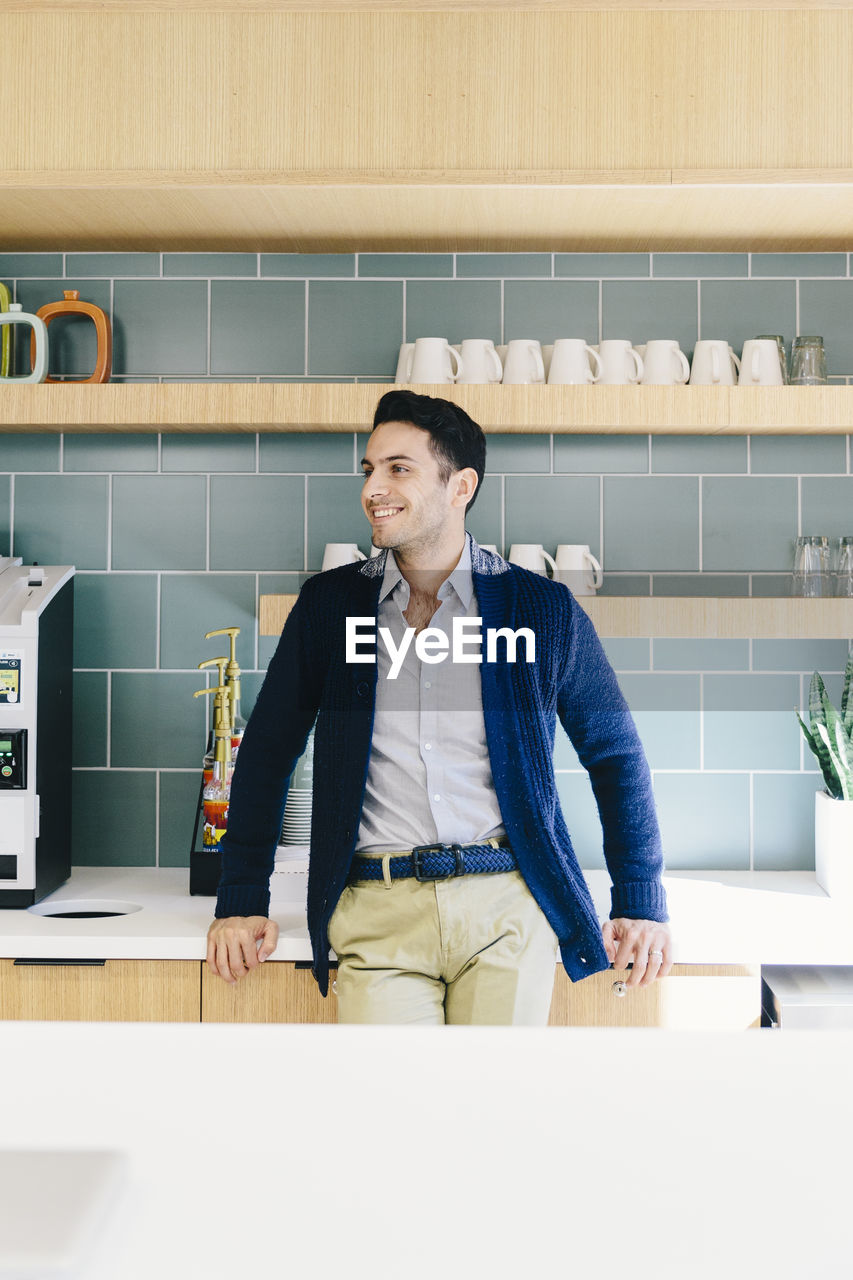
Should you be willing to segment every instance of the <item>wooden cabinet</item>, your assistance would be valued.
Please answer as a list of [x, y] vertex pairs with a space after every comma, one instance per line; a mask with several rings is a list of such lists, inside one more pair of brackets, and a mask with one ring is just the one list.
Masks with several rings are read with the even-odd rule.
[[[98, 962], [0, 960], [0, 1020], [158, 1021], [252, 1023], [337, 1023], [337, 999], [331, 986], [336, 970], [331, 969], [329, 997], [322, 998], [310, 968], [297, 962], [275, 961], [263, 965], [233, 985], [211, 975], [204, 961], [112, 960]], [[556, 970], [549, 1025], [558, 1026], [659, 1027], [674, 1029], [743, 1029], [760, 1025], [760, 971], [758, 966], [675, 966], [669, 975], [647, 988], [618, 990], [628, 977], [628, 971], [605, 971], [573, 985], [560, 965]]]
[[674, 965], [668, 976], [644, 988], [625, 988], [630, 971], [605, 970], [573, 985], [562, 967], [557, 968], [549, 1025], [617, 1027], [657, 1027], [672, 1029], [738, 1030], [760, 1026], [760, 966], [702, 966]]
[[0, 959], [0, 1020], [54, 1020], [198, 1022], [200, 1014], [200, 977], [198, 961], [108, 959], [103, 961], [20, 960]]
[[[316, 0], [146, 0], [4, 0], [0, 113], [5, 129], [0, 169], [0, 215], [6, 243], [20, 250], [278, 250], [291, 252], [753, 249], [847, 249], [853, 203], [853, 135], [850, 130], [853, 15], [841, 4], [635, 0], [565, 0], [463, 3], [458, 0]], [[33, 128], [33, 89], [38, 91], [38, 129]]]

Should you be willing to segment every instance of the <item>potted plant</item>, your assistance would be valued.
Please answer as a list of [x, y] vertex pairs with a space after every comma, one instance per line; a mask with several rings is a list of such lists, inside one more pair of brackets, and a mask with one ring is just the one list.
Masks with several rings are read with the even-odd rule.
[[853, 688], [853, 650], [846, 665], [840, 712], [830, 701], [823, 680], [818, 672], [814, 672], [810, 683], [809, 700], [810, 729], [797, 712], [799, 722], [808, 744], [819, 763], [826, 788], [816, 793], [815, 822], [815, 869], [818, 883], [830, 896], [853, 896]]

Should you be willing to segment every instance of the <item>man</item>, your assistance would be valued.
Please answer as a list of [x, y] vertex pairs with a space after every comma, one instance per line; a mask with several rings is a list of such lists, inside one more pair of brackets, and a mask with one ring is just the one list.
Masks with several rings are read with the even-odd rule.
[[[269, 918], [269, 882], [289, 777], [315, 721], [314, 801], [307, 909], [316, 980], [327, 994], [329, 944], [338, 956], [337, 992], [340, 1022], [547, 1023], [557, 952], [573, 981], [608, 967], [634, 965], [627, 985], [648, 985], [672, 966], [658, 829], [647, 763], [632, 719], [591, 624], [566, 587], [481, 550], [463, 526], [485, 472], [485, 437], [465, 412], [449, 402], [395, 389], [380, 399], [366, 450], [361, 501], [380, 555], [315, 576], [305, 584], [288, 619], [242, 742], [233, 782], [215, 919], [208, 933], [207, 963], [222, 979], [234, 983], [274, 951], [279, 929]], [[589, 774], [602, 819], [605, 858], [613, 881], [611, 919], [600, 927], [557, 800], [552, 758], [557, 715]]]

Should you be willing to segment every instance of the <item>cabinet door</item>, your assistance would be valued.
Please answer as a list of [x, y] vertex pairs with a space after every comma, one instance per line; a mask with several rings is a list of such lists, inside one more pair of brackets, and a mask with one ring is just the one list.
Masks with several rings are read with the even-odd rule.
[[303, 967], [295, 962], [271, 961], [260, 965], [233, 985], [210, 973], [205, 962], [201, 967], [201, 1021], [206, 1022], [320, 1023], [337, 1023], [337, 1000], [331, 986], [336, 974], [336, 968], [331, 968], [329, 993], [325, 999], [321, 994], [309, 966]]
[[51, 961], [17, 961], [3, 957], [0, 961], [0, 1020], [61, 1020], [198, 1022], [200, 1015], [200, 985], [197, 961], [111, 959], [95, 962]]
[[549, 1025], [623, 1027], [657, 1027], [673, 1029], [741, 1029], [760, 1026], [760, 966], [706, 966], [674, 965], [669, 974], [645, 988], [624, 988], [631, 971], [613, 969], [597, 973], [577, 983], [572, 983], [561, 965], [557, 969]]

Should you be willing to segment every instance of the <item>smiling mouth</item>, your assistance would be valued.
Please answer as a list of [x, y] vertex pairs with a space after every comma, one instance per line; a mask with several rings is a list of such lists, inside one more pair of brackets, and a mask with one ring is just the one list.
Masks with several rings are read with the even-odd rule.
[[400, 512], [403, 508], [389, 507], [371, 509], [370, 516], [371, 520], [375, 523], [382, 523], [392, 518]]

